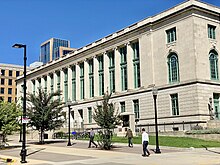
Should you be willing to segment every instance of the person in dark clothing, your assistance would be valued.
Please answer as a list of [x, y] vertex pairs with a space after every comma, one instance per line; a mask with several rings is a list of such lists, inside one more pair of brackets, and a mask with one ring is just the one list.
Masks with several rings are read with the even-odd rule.
[[129, 147], [133, 147], [132, 138], [133, 138], [133, 134], [131, 129], [128, 129], [128, 130], [125, 137], [129, 138], [128, 139], [128, 145]]
[[96, 147], [96, 149], [98, 145], [94, 142], [94, 138], [95, 134], [93, 130], [93, 127], [90, 131], [89, 138], [90, 138], [89, 143], [88, 149], [89, 148], [91, 147], [91, 143], [93, 143]]

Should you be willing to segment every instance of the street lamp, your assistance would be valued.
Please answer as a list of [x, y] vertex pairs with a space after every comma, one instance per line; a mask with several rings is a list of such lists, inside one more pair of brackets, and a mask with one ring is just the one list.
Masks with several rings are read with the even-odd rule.
[[[20, 44], [15, 44], [11, 47], [16, 48], [24, 48], [24, 71], [23, 75], [24, 73], [23, 82], [24, 80], [23, 85], [23, 90], [24, 94], [23, 99], [23, 119], [26, 119], [26, 63], [27, 59], [26, 54], [26, 45]], [[27, 153], [26, 146], [26, 122], [22, 122], [23, 124], [23, 132], [22, 147], [20, 155], [21, 157], [21, 161], [19, 162], [23, 163], [27, 163], [26, 158], [26, 151]]]
[[73, 102], [69, 99], [66, 103], [66, 104], [68, 108], [68, 119], [69, 117], [68, 124], [68, 142], [67, 146], [71, 146], [70, 135], [70, 116], [71, 110], [72, 108], [70, 107], [77, 104], [77, 102]]
[[156, 87], [153, 87], [152, 91], [154, 102], [155, 117], [155, 126], [156, 140], [156, 148], [155, 153], [161, 153], [159, 146], [158, 134], [158, 130], [157, 117], [157, 107], [156, 102], [158, 91]]

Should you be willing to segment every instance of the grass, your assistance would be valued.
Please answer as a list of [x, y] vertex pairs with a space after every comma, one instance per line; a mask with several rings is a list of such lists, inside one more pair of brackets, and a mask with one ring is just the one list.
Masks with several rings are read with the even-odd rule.
[[[159, 136], [159, 145], [162, 146], [178, 147], [183, 148], [187, 148], [192, 147], [196, 148], [211, 147], [220, 147], [220, 142], [216, 141], [208, 141], [200, 139], [185, 137], [177, 137], [163, 136]], [[123, 143], [127, 143], [127, 138], [123, 137], [118, 137], [114, 136], [112, 140], [114, 142]], [[134, 137], [133, 139], [133, 143], [136, 144], [141, 144], [141, 137]], [[150, 136], [149, 138], [150, 143], [148, 144], [152, 145], [155, 145], [155, 136]]]

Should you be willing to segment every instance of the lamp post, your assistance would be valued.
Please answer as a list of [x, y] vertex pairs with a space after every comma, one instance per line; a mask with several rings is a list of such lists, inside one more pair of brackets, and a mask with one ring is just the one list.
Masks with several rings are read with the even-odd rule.
[[76, 100], [75, 102], [71, 102], [70, 98], [66, 103], [66, 104], [68, 108], [68, 119], [69, 117], [68, 124], [68, 141], [67, 146], [71, 146], [72, 145], [70, 139], [70, 116], [71, 110], [72, 108], [70, 107], [77, 104]]
[[158, 91], [156, 87], [153, 87], [152, 91], [154, 102], [155, 117], [155, 126], [156, 140], [156, 148], [155, 153], [161, 153], [159, 146], [158, 134], [158, 130], [157, 117], [157, 107], [156, 102]]
[[70, 100], [68, 100], [66, 104], [67, 104], [68, 108], [68, 142], [67, 146], [71, 146], [70, 135], [70, 118], [71, 108], [71, 104], [72, 104]]
[[[26, 63], [27, 59], [26, 54], [26, 45], [20, 44], [15, 44], [11, 47], [18, 48], [24, 48], [24, 71], [23, 75], [24, 73], [23, 82], [24, 80], [23, 85], [23, 93], [24, 91], [23, 100], [23, 119], [26, 119]], [[23, 132], [22, 147], [20, 155], [21, 157], [21, 161], [19, 162], [23, 163], [27, 163], [26, 158], [26, 151], [27, 153], [26, 146], [26, 122], [23, 122], [22, 120], [23, 126]]]

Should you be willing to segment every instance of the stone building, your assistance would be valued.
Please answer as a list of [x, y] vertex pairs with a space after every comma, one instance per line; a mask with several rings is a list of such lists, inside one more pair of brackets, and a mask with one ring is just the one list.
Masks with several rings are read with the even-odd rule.
[[[94, 108], [101, 100], [104, 93], [107, 89], [113, 92], [111, 101], [115, 103], [117, 107], [123, 116], [126, 124], [116, 130], [124, 132], [125, 127], [129, 127], [133, 130], [137, 130], [143, 127], [150, 131], [154, 131], [155, 116], [154, 109], [154, 102], [152, 94], [152, 88], [156, 87], [158, 91], [157, 100], [158, 122], [160, 131], [179, 130], [189, 130], [197, 124], [206, 127], [210, 119], [211, 112], [215, 114], [215, 119], [219, 119], [219, 96], [220, 90], [218, 57], [220, 46], [218, 43], [220, 36], [220, 8], [195, 0], [189, 0], [154, 16], [147, 18], [122, 29], [92, 43], [78, 49], [58, 59], [33, 70], [27, 74], [28, 85], [27, 90], [34, 93], [39, 86], [50, 92], [59, 89], [63, 90], [62, 100], [65, 102], [69, 99], [77, 101], [78, 104], [72, 106], [71, 129], [97, 127], [91, 116]], [[22, 78], [19, 78], [17, 85], [21, 90]], [[68, 112], [67, 108], [63, 110]]]

